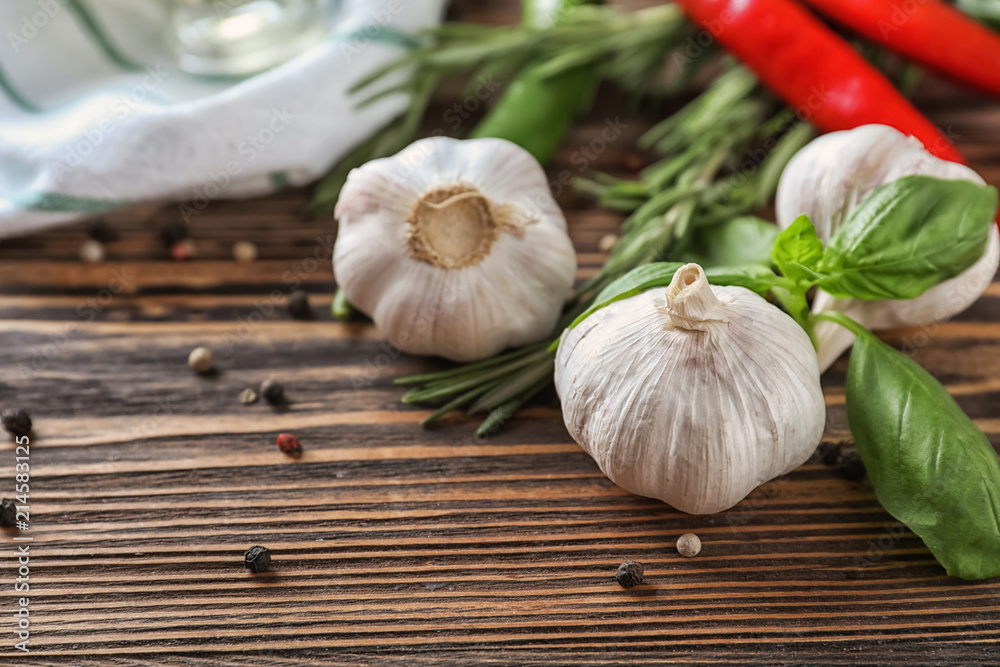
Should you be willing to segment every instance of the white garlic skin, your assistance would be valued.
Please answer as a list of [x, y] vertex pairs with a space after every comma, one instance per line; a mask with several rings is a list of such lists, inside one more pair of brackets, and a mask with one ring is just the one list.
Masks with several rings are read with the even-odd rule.
[[[459, 362], [486, 358], [507, 348], [537, 342], [552, 332], [576, 273], [576, 255], [561, 211], [553, 198], [544, 171], [528, 152], [502, 139], [459, 140], [435, 137], [417, 141], [394, 157], [376, 160], [352, 171], [335, 208], [340, 227], [334, 250], [334, 275], [351, 303], [372, 318], [382, 334], [408, 354], [439, 355]], [[486, 206], [499, 233], [480, 258], [443, 266], [414, 250], [414, 211], [422, 199], [449, 188], [474, 191], [472, 202], [446, 205], [462, 212], [462, 206]], [[434, 231], [443, 251], [463, 253], [480, 226], [473, 226], [449, 239], [443, 222]]]
[[825, 428], [825, 407], [815, 353], [807, 334], [786, 314], [744, 287], [709, 285], [699, 265], [689, 264], [678, 271], [668, 290], [652, 290], [609, 305], [564, 334], [557, 354], [555, 376], [567, 430], [610, 479], [628, 491], [665, 501], [677, 509], [696, 515], [725, 511], [746, 497], [754, 488], [803, 464], [816, 449]]
[[[808, 214], [819, 236], [825, 244], [844, 221], [851, 210], [881, 185], [908, 175], [923, 175], [950, 180], [965, 180], [980, 184], [985, 182], [975, 171], [963, 165], [939, 159], [927, 152], [918, 140], [885, 125], [866, 125], [851, 130], [834, 132], [819, 137], [805, 147], [789, 162], [779, 181], [776, 202], [777, 222], [785, 229], [801, 214]], [[928, 290], [916, 299], [871, 301], [835, 298], [819, 290], [813, 304], [813, 312], [831, 310], [844, 313], [871, 329], [876, 330], [944, 321], [966, 309], [980, 297], [992, 280], [1000, 263], [1000, 234], [994, 225], [984, 255], [965, 272]], [[825, 371], [854, 341], [854, 335], [838, 325], [821, 321], [816, 327], [820, 368]]]

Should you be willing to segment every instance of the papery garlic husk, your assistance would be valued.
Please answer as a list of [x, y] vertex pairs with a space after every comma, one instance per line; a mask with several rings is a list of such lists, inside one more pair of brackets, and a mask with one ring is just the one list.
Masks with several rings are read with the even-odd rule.
[[564, 334], [557, 353], [555, 378], [567, 429], [612, 481], [631, 492], [663, 500], [681, 511], [708, 515], [734, 506], [756, 487], [801, 465], [815, 451], [825, 428], [825, 407], [815, 352], [807, 334], [787, 314], [742, 286], [710, 286], [700, 266], [690, 263], [679, 269], [667, 290], [655, 289], [604, 307]]
[[[861, 202], [879, 186], [905, 176], [924, 175], [949, 180], [965, 180], [980, 184], [985, 182], [975, 171], [963, 165], [938, 159], [926, 151], [918, 140], [885, 125], [866, 125], [850, 130], [830, 133], [817, 138], [797, 153], [784, 170], [777, 191], [776, 210], [778, 225], [785, 229], [801, 214], [808, 214], [821, 240], [826, 243], [847, 217], [851, 209]], [[841, 312], [873, 330], [941, 322], [965, 310], [980, 297], [992, 280], [1000, 263], [1000, 234], [994, 225], [983, 256], [965, 272], [928, 290], [917, 298], [909, 300], [880, 300], [838, 299], [818, 289], [812, 311], [829, 310]], [[815, 328], [821, 370], [826, 370], [854, 341], [854, 335], [839, 325], [820, 321]]]
[[576, 255], [566, 230], [566, 222], [551, 193], [544, 171], [527, 151], [502, 139], [458, 140], [436, 136], [418, 141], [394, 157], [375, 160], [351, 172], [335, 209], [340, 228], [334, 250], [334, 269], [337, 282], [353, 305], [371, 317], [384, 336], [407, 353], [439, 355], [459, 362], [485, 358], [509, 347], [537, 342], [552, 332], [576, 272]]

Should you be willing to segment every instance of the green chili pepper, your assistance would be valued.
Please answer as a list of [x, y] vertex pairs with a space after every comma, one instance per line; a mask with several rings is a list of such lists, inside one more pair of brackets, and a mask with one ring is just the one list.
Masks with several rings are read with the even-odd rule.
[[[571, 126], [575, 115], [582, 106], [596, 83], [594, 67], [585, 66], [547, 77], [542, 74], [541, 66], [528, 66], [509, 85], [498, 102], [470, 133], [470, 138], [494, 137], [508, 140], [526, 149], [541, 163], [545, 163], [554, 155]], [[588, 4], [603, 4], [600, 0], [561, 0], [550, 15], [545, 15], [533, 0], [525, 0], [522, 4], [523, 16], [522, 23], [538, 28], [544, 28], [559, 20], [560, 13], [572, 7]]]

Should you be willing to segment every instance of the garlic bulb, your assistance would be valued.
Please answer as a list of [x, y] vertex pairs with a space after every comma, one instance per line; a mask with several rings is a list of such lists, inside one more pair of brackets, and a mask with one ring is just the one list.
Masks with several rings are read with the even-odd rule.
[[[963, 165], [938, 159], [927, 152], [919, 141], [886, 125], [866, 125], [851, 130], [829, 133], [818, 138], [801, 150], [788, 164], [779, 181], [776, 204], [778, 224], [785, 229], [802, 213], [808, 214], [825, 244], [844, 221], [851, 210], [882, 184], [910, 175], [925, 175], [948, 180], [966, 180], [980, 184], [985, 182], [976, 172]], [[854, 299], [838, 299], [818, 290], [812, 311], [831, 310], [842, 312], [873, 330], [943, 321], [963, 311], [979, 298], [991, 282], [1000, 262], [1000, 235], [994, 226], [984, 256], [965, 272], [932, 288], [915, 299], [866, 301]], [[825, 371], [854, 341], [854, 335], [835, 324], [823, 322], [816, 325], [820, 369]]]
[[340, 226], [334, 250], [334, 276], [352, 304], [373, 318], [380, 331], [405, 352], [441, 356], [460, 362], [488, 357], [508, 347], [536, 342], [552, 332], [576, 272], [576, 257], [562, 213], [553, 198], [543, 170], [529, 153], [504, 139], [481, 139], [466, 141], [437, 137], [417, 141], [394, 157], [375, 160], [350, 173], [335, 210]]
[[564, 334], [556, 358], [555, 381], [568, 431], [616, 484], [637, 494], [658, 498], [685, 512], [700, 514], [719, 512], [736, 504], [757, 486], [802, 464], [816, 450], [825, 426], [825, 407], [815, 354], [808, 335], [786, 314], [744, 287], [709, 285], [702, 268], [690, 263], [678, 270], [667, 290], [651, 290], [604, 307]]

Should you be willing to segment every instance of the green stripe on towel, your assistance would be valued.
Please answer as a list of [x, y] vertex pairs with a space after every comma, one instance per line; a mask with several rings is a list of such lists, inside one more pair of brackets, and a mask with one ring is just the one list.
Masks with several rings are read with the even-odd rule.
[[420, 41], [412, 35], [389, 28], [376, 23], [372, 23], [347, 32], [335, 32], [331, 34], [330, 41], [346, 41], [350, 40], [367, 41], [372, 41], [380, 43], [394, 45], [407, 49], [414, 49], [421, 45]]
[[288, 187], [290, 183], [287, 173], [283, 171], [276, 172], [271, 172], [268, 176], [272, 186], [276, 191], [284, 189]]
[[36, 114], [41, 113], [41, 108], [25, 98], [20, 93], [13, 85], [2, 68], [0, 68], [0, 88], [6, 95], [17, 107], [26, 112]]
[[17, 198], [14, 203], [20, 208], [26, 210], [44, 212], [71, 212], [89, 214], [103, 213], [123, 206], [129, 203], [124, 201], [96, 200], [76, 197], [54, 193], [30, 192]]
[[106, 31], [97, 20], [92, 10], [81, 0], [66, 0], [66, 5], [77, 18], [80, 24], [93, 39], [107, 58], [123, 69], [132, 71], [144, 69], [142, 65], [133, 61], [122, 53], [114, 44]]

